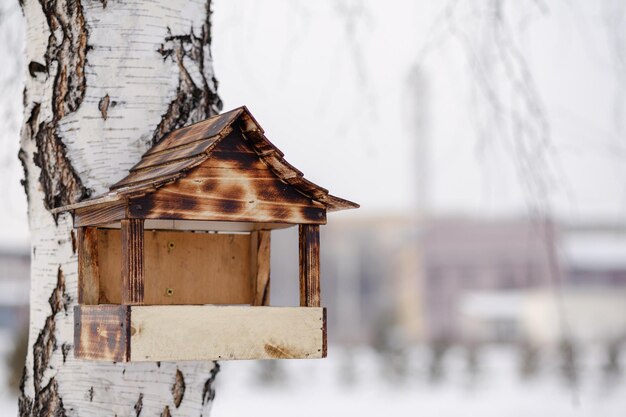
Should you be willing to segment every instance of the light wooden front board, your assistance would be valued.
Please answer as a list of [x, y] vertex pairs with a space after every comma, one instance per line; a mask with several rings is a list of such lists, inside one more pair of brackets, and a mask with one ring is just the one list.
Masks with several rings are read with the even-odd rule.
[[130, 335], [130, 361], [214, 360], [252, 359], [323, 358], [326, 352], [325, 315], [324, 308], [227, 306], [132, 306], [130, 318], [131, 322]]

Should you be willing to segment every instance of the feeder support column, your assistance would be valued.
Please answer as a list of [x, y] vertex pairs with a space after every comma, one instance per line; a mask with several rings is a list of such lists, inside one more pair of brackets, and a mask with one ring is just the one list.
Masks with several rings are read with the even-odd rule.
[[319, 225], [301, 224], [299, 227], [299, 259], [300, 291], [300, 306], [313, 307], [320, 307], [320, 272], [319, 249], [320, 245], [319, 232]]
[[99, 273], [97, 227], [78, 227], [78, 304], [95, 305], [99, 303]]
[[144, 262], [143, 258], [144, 250], [144, 219], [122, 219], [121, 224], [122, 254], [122, 304], [129, 305], [141, 305], [144, 301]]

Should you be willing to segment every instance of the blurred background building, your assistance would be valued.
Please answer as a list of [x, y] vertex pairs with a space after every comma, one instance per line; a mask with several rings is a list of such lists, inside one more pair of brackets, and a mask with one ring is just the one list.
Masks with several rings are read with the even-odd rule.
[[[328, 308], [331, 341], [344, 345], [388, 343], [383, 339], [394, 338], [394, 342], [409, 345], [439, 341], [450, 343], [529, 343], [554, 347], [565, 338], [595, 344], [626, 340], [626, 233], [619, 224], [566, 224], [521, 218], [498, 219], [472, 218], [434, 218], [417, 224], [412, 216], [391, 216], [367, 218], [357, 217], [333, 222], [322, 229], [322, 246], [324, 301]], [[297, 254], [294, 250], [296, 235], [288, 231], [273, 234], [273, 250], [286, 255], [272, 259], [272, 302], [295, 306], [297, 290]]]
[[0, 246], [0, 334], [4, 335], [3, 340], [12, 339], [10, 336], [23, 330], [26, 326], [28, 322], [28, 310], [30, 267], [30, 256], [27, 248], [15, 248], [11, 249]]

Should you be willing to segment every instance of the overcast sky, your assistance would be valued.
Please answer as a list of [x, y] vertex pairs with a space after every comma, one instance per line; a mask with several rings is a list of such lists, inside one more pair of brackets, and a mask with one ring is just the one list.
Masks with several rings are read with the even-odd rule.
[[[491, 26], [479, 8], [461, 7], [445, 15], [439, 2], [392, 1], [382, 2], [318, 2], [275, 0], [214, 0], [213, 52], [220, 93], [226, 110], [246, 104], [265, 129], [267, 135], [306, 176], [338, 195], [361, 203], [360, 215], [406, 212], [418, 203], [417, 190], [427, 191], [422, 204], [434, 213], [496, 216], [526, 214], [530, 198], [516, 169], [520, 161], [511, 142], [516, 129], [507, 129], [510, 114], [505, 109], [500, 116], [505, 130], [485, 129], [484, 121], [496, 119], [485, 99], [484, 85], [490, 85], [508, 107], [514, 108], [527, 97], [518, 97], [511, 87], [506, 62], [500, 63], [500, 49], [490, 47]], [[615, 51], [626, 43], [610, 5], [620, 3], [607, 0], [597, 2], [553, 3], [541, 10], [534, 2], [503, 11], [511, 30], [509, 39], [525, 65], [516, 69], [530, 77], [535, 95], [533, 101], [547, 127], [546, 165], [530, 171], [549, 182], [550, 203], [558, 217], [585, 220], [620, 219], [625, 212], [626, 146], [623, 135], [625, 71], [626, 63]], [[0, 159], [2, 166], [0, 217], [0, 241], [5, 245], [27, 242], [25, 197], [19, 183], [21, 168], [17, 159], [19, 119], [8, 121], [4, 115], [21, 106], [19, 83], [12, 82], [0, 97]], [[0, 56], [15, 56], [19, 49], [19, 14], [13, 14], [15, 22], [0, 33]], [[427, 178], [426, 185], [419, 189], [416, 176]], [[423, 117], [425, 121], [416, 130], [414, 117]]]

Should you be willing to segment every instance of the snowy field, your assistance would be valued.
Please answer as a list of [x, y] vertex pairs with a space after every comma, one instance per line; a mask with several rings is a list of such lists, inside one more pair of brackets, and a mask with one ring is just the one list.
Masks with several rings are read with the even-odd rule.
[[[222, 362], [212, 416], [222, 417], [255, 416], [289, 417], [326, 416], [437, 416], [526, 417], [557, 416], [622, 417], [626, 415], [626, 385], [623, 375], [614, 375], [610, 379], [602, 370], [604, 360], [600, 355], [586, 352], [581, 356], [578, 382], [567, 382], [562, 373], [558, 358], [543, 358], [534, 377], [525, 380], [519, 376], [519, 355], [513, 349], [501, 348], [483, 349], [469, 366], [466, 353], [458, 349], [450, 351], [444, 358], [442, 374], [435, 382], [429, 376], [429, 353], [418, 349], [398, 362], [407, 365], [394, 367], [369, 350], [347, 351], [331, 346], [329, 359], [324, 360], [263, 362]], [[16, 399], [3, 387], [0, 396], [1, 416], [15, 416], [17, 412]], [[4, 360], [1, 373], [5, 372]]]
[[[464, 353], [452, 351], [445, 362], [444, 373], [438, 382], [428, 382], [428, 353], [417, 351], [408, 358], [404, 376], [390, 375], [387, 366], [369, 350], [351, 354], [330, 348], [330, 359], [319, 361], [282, 361], [281, 365], [285, 381], [272, 384], [259, 382], [260, 368], [258, 362], [223, 363], [212, 416], [256, 416], [337, 416], [341, 415], [380, 416], [489, 416], [578, 416], [626, 416], [626, 385], [622, 376], [609, 379], [602, 371], [602, 361], [595, 361], [588, 355], [581, 369], [579, 383], [571, 385], [560, 375], [558, 362], [551, 366], [545, 360], [536, 376], [528, 380], [521, 379], [517, 370], [519, 361], [517, 353], [510, 349], [492, 349], [482, 354], [472, 371], [468, 370]], [[352, 356], [355, 366], [349, 365]]]

